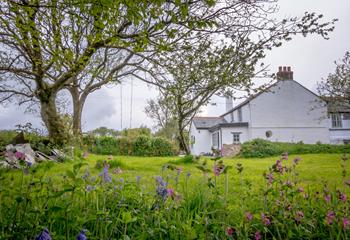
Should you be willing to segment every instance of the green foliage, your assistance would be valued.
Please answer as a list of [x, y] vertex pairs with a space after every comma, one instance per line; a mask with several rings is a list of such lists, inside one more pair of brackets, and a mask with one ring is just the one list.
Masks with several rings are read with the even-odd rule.
[[107, 155], [112, 154], [110, 155], [139, 156], [170, 156], [175, 154], [176, 150], [173, 144], [169, 141], [165, 139], [156, 137], [154, 138], [149, 136], [143, 135], [138, 136], [140, 137], [133, 138], [129, 138], [123, 137], [119, 138], [109, 137], [92, 137], [92, 136], [84, 138], [84, 143], [86, 147], [90, 152], [94, 153]]
[[193, 155], [187, 155], [179, 159], [173, 161], [169, 161], [169, 163], [177, 165], [187, 164], [191, 164], [195, 162], [194, 159]]
[[314, 144], [304, 144], [303, 142], [293, 143], [272, 142], [267, 140], [259, 139], [254, 139], [254, 140], [246, 142], [242, 144], [242, 149], [240, 154], [244, 157], [248, 158], [251, 157], [257, 157], [259, 158], [271, 156], [277, 156], [285, 152], [289, 154], [299, 154], [322, 153], [350, 153], [350, 145], [342, 145], [320, 144], [322, 143]]
[[[86, 229], [87, 239], [255, 239], [258, 234], [264, 239], [348, 239], [350, 235], [348, 218], [349, 200], [349, 188], [345, 186], [340, 165], [333, 174], [337, 181], [319, 183], [315, 178], [313, 188], [308, 186], [310, 174], [326, 180], [333, 180], [325, 173], [334, 169], [324, 167], [331, 161], [333, 165], [340, 163], [339, 156], [319, 156], [314, 155], [301, 159], [272, 161], [273, 159], [257, 161], [246, 159], [251, 165], [244, 163], [237, 166], [237, 170], [224, 171], [234, 165], [236, 160], [225, 161], [221, 159], [208, 162], [203, 173], [191, 165], [182, 167], [170, 166], [161, 170], [166, 178], [152, 175], [159, 174], [160, 166], [169, 158], [143, 158], [135, 157], [133, 161], [140, 164], [137, 170], [119, 172], [119, 173], [104, 171], [102, 176], [100, 169], [88, 169], [95, 157], [101, 160], [101, 156], [92, 156], [83, 162], [58, 164], [53, 162], [45, 162], [29, 170], [29, 174], [21, 170], [1, 171], [0, 180], [0, 225], [1, 239], [34, 239], [46, 227], [53, 239], [74, 239], [82, 229]], [[308, 164], [313, 164], [322, 157], [323, 169], [316, 173], [310, 173]], [[147, 160], [154, 168], [151, 174], [145, 167]], [[135, 174], [143, 176], [135, 181]], [[107, 174], [111, 181], [104, 181]], [[263, 169], [259, 164], [264, 161]], [[260, 172], [254, 175], [258, 167]], [[112, 161], [107, 162], [112, 166]]]

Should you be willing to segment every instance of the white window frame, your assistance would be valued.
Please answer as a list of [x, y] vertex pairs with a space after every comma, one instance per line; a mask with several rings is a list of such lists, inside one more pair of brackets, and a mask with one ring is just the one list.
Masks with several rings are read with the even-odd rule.
[[342, 128], [342, 115], [339, 113], [332, 113], [331, 116], [331, 120], [332, 128]]
[[233, 143], [235, 144], [240, 143], [240, 136], [241, 132], [232, 132], [233, 138]]
[[212, 147], [216, 149], [219, 149], [220, 141], [219, 143], [219, 139], [220, 135], [219, 137], [219, 132], [215, 132], [213, 133], [212, 134]]

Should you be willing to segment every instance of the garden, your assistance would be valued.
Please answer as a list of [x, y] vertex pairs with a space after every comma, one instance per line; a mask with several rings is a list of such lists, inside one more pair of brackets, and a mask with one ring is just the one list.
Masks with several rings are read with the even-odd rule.
[[297, 156], [284, 154], [279, 157], [222, 159], [218, 157], [209, 158], [181, 157], [149, 157], [98, 155], [77, 152], [74, 159], [59, 163], [48, 161], [30, 167], [23, 164], [19, 170], [2, 169], [0, 177], [0, 239], [257, 239], [346, 239], [350, 237], [349, 224], [349, 202], [350, 186], [348, 157], [341, 154], [308, 154]]

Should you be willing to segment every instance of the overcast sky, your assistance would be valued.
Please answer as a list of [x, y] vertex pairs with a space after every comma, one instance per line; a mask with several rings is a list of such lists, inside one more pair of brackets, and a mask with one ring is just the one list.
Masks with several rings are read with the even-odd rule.
[[[294, 73], [294, 79], [311, 90], [315, 91], [317, 82], [324, 78], [335, 69], [334, 61], [342, 58], [346, 51], [350, 51], [350, 0], [336, 0], [332, 1], [326, 0], [280, 0], [280, 16], [300, 16], [306, 11], [320, 13], [324, 14], [324, 19], [328, 19], [339, 18], [334, 31], [330, 36], [330, 40], [325, 40], [318, 36], [298, 37], [280, 47], [268, 52], [265, 63], [270, 65], [271, 72], [276, 72], [279, 66], [291, 66]], [[135, 81], [131, 92], [131, 82], [126, 82], [120, 86], [106, 87], [90, 95], [87, 100], [83, 114], [82, 125], [84, 131], [94, 129], [101, 126], [116, 129], [132, 127], [138, 127], [143, 124], [151, 127], [155, 124], [145, 115], [144, 110], [146, 100], [157, 96], [156, 90], [139, 81]], [[14, 129], [15, 124], [24, 124], [31, 121], [35, 127], [42, 127], [40, 118], [32, 114], [25, 114], [24, 110], [14, 105], [10, 105], [5, 108], [0, 105], [0, 129]], [[211, 101], [217, 105], [204, 108], [201, 115], [212, 116], [216, 116], [225, 112], [225, 101], [223, 98], [215, 97]]]

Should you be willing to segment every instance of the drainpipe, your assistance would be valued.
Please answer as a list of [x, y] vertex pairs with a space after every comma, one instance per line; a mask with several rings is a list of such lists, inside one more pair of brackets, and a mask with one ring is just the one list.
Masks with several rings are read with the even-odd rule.
[[222, 140], [222, 130], [220, 127], [220, 134], [219, 132], [220, 136], [220, 151], [222, 157], [222, 145], [223, 147]]

